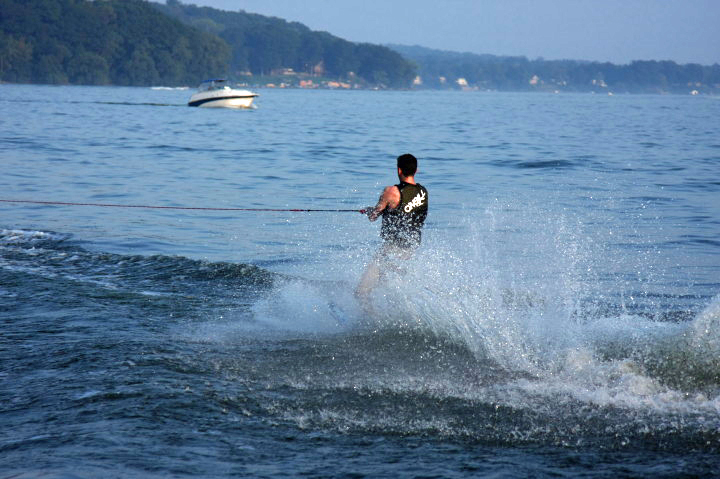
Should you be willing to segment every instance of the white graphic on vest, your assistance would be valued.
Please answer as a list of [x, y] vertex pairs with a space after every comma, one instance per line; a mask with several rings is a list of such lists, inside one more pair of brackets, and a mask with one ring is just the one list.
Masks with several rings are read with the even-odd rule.
[[423, 191], [416, 195], [411, 202], [409, 202], [404, 208], [405, 213], [409, 213], [415, 208], [423, 205], [427, 194]]

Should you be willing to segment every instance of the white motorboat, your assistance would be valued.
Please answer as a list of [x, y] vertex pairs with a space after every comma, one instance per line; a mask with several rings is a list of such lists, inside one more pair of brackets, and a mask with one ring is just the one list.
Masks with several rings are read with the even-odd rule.
[[252, 108], [252, 103], [257, 94], [247, 90], [234, 89], [226, 85], [226, 80], [222, 79], [211, 79], [201, 83], [196, 93], [191, 96], [188, 106], [201, 107], [249, 108]]

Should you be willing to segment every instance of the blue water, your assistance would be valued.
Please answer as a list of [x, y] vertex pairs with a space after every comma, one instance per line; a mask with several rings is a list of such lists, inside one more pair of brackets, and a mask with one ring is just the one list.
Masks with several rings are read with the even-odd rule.
[[186, 108], [190, 90], [0, 85], [0, 200], [14, 200], [216, 208], [359, 209], [375, 202], [383, 186], [394, 183], [394, 157], [408, 151], [420, 158], [418, 180], [428, 188], [431, 207], [420, 252], [401, 271], [388, 274], [372, 298], [372, 315], [356, 304], [352, 291], [379, 242], [376, 225], [360, 214], [182, 210], [0, 203], [0, 477], [83, 477], [709, 477], [717, 474], [720, 456], [720, 102], [715, 97], [563, 95], [492, 93], [261, 90], [253, 111]]

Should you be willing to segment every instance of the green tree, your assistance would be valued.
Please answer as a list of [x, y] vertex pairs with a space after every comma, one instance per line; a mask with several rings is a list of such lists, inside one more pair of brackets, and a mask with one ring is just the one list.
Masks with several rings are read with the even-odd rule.
[[9, 35], [5, 35], [0, 32], [0, 75], [7, 81], [27, 82], [31, 76], [31, 69], [33, 53], [32, 45], [24, 38], [17, 39]]
[[67, 77], [71, 83], [90, 85], [103, 85], [109, 83], [109, 67], [106, 60], [102, 56], [90, 52], [84, 51], [70, 58], [67, 65]]
[[70, 82], [66, 69], [63, 64], [57, 56], [49, 55], [41, 55], [34, 64], [35, 73], [32, 76], [34, 80], [40, 83], [51, 84], [66, 84]]
[[229, 46], [216, 36], [197, 30], [161, 13], [148, 2], [141, 0], [113, 0], [95, 1], [73, 0], [0, 0], [0, 80], [18, 82], [68, 83], [146, 85], [161, 83], [174, 85], [196, 83], [207, 74], [221, 74], [228, 71], [230, 56]]

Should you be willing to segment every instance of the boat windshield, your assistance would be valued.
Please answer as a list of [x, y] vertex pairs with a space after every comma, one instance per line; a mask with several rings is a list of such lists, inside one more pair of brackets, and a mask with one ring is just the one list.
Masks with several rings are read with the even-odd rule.
[[206, 91], [217, 90], [226, 88], [230, 88], [225, 84], [226, 80], [224, 79], [214, 79], [210, 80], [207, 80], [201, 83], [199, 87], [199, 91]]

